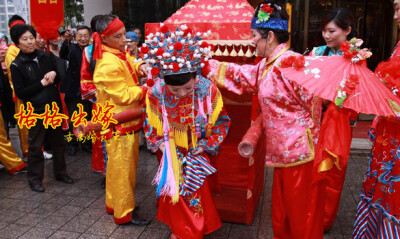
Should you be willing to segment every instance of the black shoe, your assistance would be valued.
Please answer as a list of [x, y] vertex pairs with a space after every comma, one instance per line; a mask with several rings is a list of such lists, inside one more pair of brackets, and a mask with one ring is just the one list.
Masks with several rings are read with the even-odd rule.
[[69, 156], [73, 156], [77, 154], [77, 151], [78, 149], [76, 145], [68, 145], [67, 148], [67, 152]]
[[106, 178], [104, 177], [101, 183], [101, 186], [104, 190], [106, 186]]
[[30, 184], [31, 189], [34, 191], [39, 192], [43, 192], [45, 191], [44, 187], [40, 184]]
[[70, 184], [74, 183], [73, 178], [72, 180], [69, 176], [65, 176], [63, 177], [56, 177], [56, 180], [59, 181], [64, 182], [62, 183]]
[[133, 211], [131, 217], [131, 224], [138, 226], [145, 226], [150, 224], [150, 220], [146, 220], [141, 218], [137, 215], [136, 211]]

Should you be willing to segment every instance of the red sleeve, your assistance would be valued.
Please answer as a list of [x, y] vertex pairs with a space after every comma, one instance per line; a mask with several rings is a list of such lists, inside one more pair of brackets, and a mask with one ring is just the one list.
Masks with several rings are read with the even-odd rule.
[[94, 98], [97, 91], [97, 90], [93, 82], [93, 76], [90, 71], [90, 63], [87, 58], [86, 56], [86, 52], [84, 49], [82, 56], [81, 76], [81, 93], [82, 99], [88, 100]]

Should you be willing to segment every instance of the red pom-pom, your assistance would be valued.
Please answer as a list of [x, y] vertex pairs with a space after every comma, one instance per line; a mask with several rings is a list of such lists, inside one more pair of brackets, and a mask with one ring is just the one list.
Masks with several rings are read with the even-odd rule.
[[211, 51], [214, 51], [215, 47], [215, 45], [211, 44], [208, 45], [211, 47]]
[[171, 65], [173, 65], [173, 67], [172, 71], [177, 72], [180, 70], [179, 64], [175, 62]]
[[150, 87], [154, 86], [154, 82], [155, 84], [154, 80], [150, 79], [149, 78], [146, 82], [147, 86]]
[[160, 31], [164, 34], [168, 33], [169, 31], [168, 27], [165, 25], [163, 25], [160, 29]]
[[147, 54], [149, 51], [149, 47], [147, 46], [143, 46], [140, 48], [140, 52], [144, 54]]
[[176, 42], [174, 45], [174, 49], [177, 51], [181, 51], [183, 48], [183, 44], [180, 42]]
[[184, 34], [185, 36], [189, 34], [190, 33], [191, 34], [194, 32], [189, 28], [187, 28], [184, 32]]
[[153, 67], [151, 70], [151, 75], [153, 76], [157, 76], [160, 72], [160, 71], [157, 67]]
[[206, 48], [210, 45], [206, 42], [204, 40], [200, 46], [202, 48]]
[[159, 48], [156, 53], [157, 56], [162, 56], [164, 52], [165, 52], [163, 48]]
[[206, 66], [202, 68], [201, 71], [201, 75], [206, 78], [207, 78], [207, 77], [210, 72], [210, 70], [208, 66]]

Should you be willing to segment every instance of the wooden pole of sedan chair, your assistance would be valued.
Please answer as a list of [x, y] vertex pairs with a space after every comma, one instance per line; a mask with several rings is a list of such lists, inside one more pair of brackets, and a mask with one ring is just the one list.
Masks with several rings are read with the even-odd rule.
[[288, 43], [287, 43], [290, 48], [291, 45], [291, 37], [290, 33], [291, 34], [292, 18], [292, 4], [290, 3], [286, 3], [286, 9], [289, 16], [288, 25], [289, 39]]

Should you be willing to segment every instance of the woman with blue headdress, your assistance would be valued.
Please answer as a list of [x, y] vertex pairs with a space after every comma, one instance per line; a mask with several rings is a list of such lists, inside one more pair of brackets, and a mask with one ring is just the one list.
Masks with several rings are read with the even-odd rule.
[[283, 65], [292, 60], [301, 61], [302, 57], [296, 57], [297, 53], [291, 52], [286, 42], [289, 40], [288, 25], [288, 14], [283, 7], [271, 1], [261, 2], [256, 9], [252, 20], [251, 27], [253, 34], [253, 42], [256, 47], [256, 53], [264, 58], [256, 65], [238, 65], [233, 63], [219, 62], [215, 60], [210, 60], [208, 71], [204, 71], [217, 85], [237, 94], [241, 94], [245, 92], [250, 92], [258, 95], [261, 110], [261, 114], [266, 141], [266, 167], [274, 167], [274, 173], [272, 195], [272, 219], [274, 238], [302, 239], [306, 237], [307, 228], [313, 228], [307, 223], [312, 189], [312, 175], [314, 155], [314, 149], [320, 129], [321, 105], [321, 100], [296, 83], [284, 79], [280, 73], [279, 66]]
[[148, 40], [140, 49], [145, 61], [151, 66], [150, 70], [152, 79], [147, 80], [147, 85], [150, 86], [146, 100], [146, 118], [144, 130], [150, 150], [162, 154], [159, 169], [154, 179], [154, 184], [157, 184], [158, 208], [157, 219], [168, 225], [171, 229], [173, 238], [197, 239], [218, 229], [222, 224], [214, 203], [208, 184], [207, 177], [217, 171], [209, 162], [208, 155], [217, 155], [221, 145], [228, 132], [230, 120], [224, 108], [221, 94], [214, 84], [200, 75], [201, 69], [211, 56], [211, 47], [200, 38], [209, 34], [194, 33], [185, 25], [173, 32], [163, 25], [158, 33], [149, 35]]

